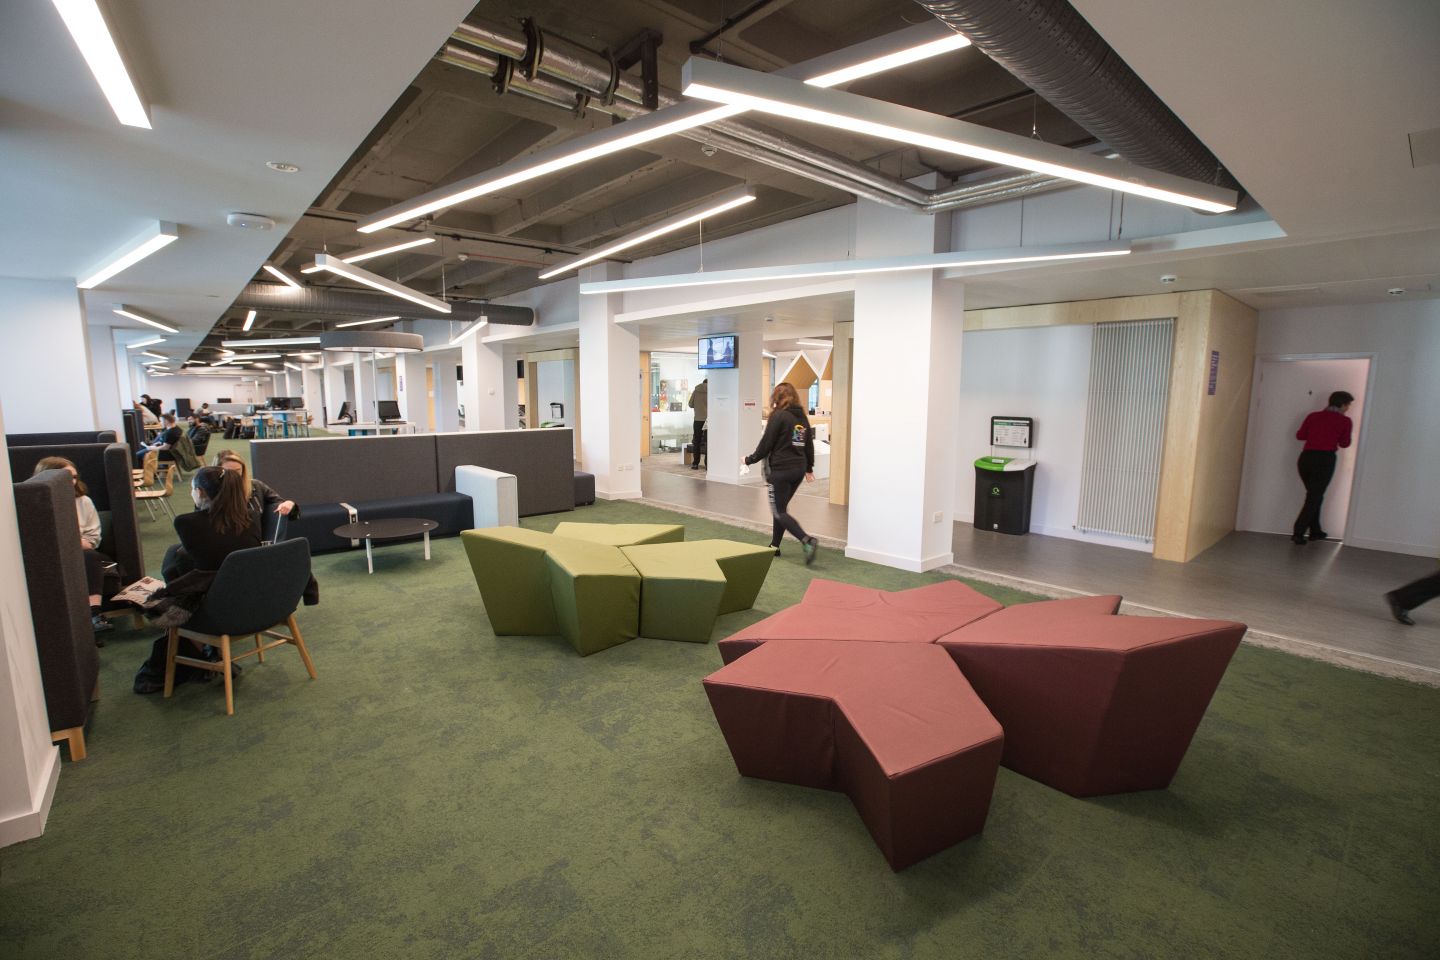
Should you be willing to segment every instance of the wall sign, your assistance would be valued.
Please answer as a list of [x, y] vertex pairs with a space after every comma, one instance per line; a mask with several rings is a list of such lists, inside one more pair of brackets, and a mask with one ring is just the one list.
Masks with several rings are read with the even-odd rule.
[[1033, 433], [1034, 419], [1027, 417], [1005, 417], [991, 416], [991, 446], [1030, 448], [1033, 444]]
[[1210, 355], [1207, 391], [1207, 395], [1214, 396], [1217, 389], [1218, 371], [1220, 356], [1219, 350], [1211, 350]]

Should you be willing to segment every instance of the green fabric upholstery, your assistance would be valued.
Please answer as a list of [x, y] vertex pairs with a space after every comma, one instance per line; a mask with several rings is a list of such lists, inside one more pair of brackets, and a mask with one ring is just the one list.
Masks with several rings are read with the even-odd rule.
[[518, 527], [499, 527], [462, 531], [461, 536], [475, 579], [496, 635], [557, 635], [560, 629], [549, 586], [549, 570], [545, 554], [554, 539], [553, 535]]
[[726, 579], [726, 589], [718, 611], [722, 614], [751, 609], [764, 583], [774, 557], [773, 547], [716, 539], [690, 542], [687, 546], [706, 554], [718, 564]]
[[661, 639], [708, 643], [717, 615], [752, 608], [773, 559], [772, 548], [722, 540], [637, 545], [620, 549], [643, 577], [641, 601], [641, 635]]
[[618, 547], [642, 544], [682, 542], [685, 534], [684, 525], [658, 524], [606, 524], [571, 522], [559, 522], [553, 535]]
[[618, 548], [552, 535], [546, 553], [549, 587], [560, 631], [583, 657], [630, 640], [638, 635], [641, 591], [641, 576]]

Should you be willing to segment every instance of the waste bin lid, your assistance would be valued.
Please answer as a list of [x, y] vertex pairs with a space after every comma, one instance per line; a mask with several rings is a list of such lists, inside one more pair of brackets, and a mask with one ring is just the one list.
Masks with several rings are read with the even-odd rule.
[[995, 456], [987, 456], [976, 459], [974, 463], [976, 468], [999, 472], [1016, 472], [1032, 468], [1035, 464], [1034, 460], [1022, 458]]

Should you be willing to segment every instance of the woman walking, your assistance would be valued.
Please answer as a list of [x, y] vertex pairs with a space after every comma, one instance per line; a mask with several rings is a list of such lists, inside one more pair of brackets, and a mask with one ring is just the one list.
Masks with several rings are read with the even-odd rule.
[[1321, 513], [1324, 495], [1335, 471], [1338, 448], [1349, 448], [1352, 440], [1352, 420], [1345, 414], [1353, 402], [1353, 396], [1345, 391], [1336, 391], [1330, 395], [1326, 409], [1308, 414], [1296, 434], [1296, 439], [1305, 442], [1297, 466], [1307, 496], [1293, 527], [1292, 542], [1304, 546], [1308, 540], [1324, 540], [1328, 535], [1321, 529]]
[[764, 461], [773, 521], [771, 546], [779, 557], [781, 541], [787, 531], [801, 542], [806, 565], [813, 564], [818, 544], [788, 512], [788, 504], [802, 482], [813, 482], [814, 451], [812, 430], [795, 388], [786, 382], [774, 387], [771, 397], [771, 414], [765, 431], [754, 453], [744, 459], [746, 465]]

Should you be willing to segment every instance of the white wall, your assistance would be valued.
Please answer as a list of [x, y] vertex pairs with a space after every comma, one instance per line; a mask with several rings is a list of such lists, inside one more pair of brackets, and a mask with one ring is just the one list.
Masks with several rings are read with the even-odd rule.
[[[574, 382], [575, 378], [575, 362], [570, 360], [554, 360], [536, 363], [537, 377], [538, 422], [557, 421], [563, 426], [574, 427], [576, 423]], [[556, 417], [551, 411], [550, 403], [563, 403], [564, 413], [562, 417]]]
[[81, 299], [73, 280], [25, 280], [0, 277], [0, 385], [0, 401], [6, 409], [9, 428], [13, 433], [96, 430], [94, 394], [91, 372], [89, 335]]
[[1149, 550], [1148, 545], [1136, 545], [1093, 534], [1083, 534], [1075, 529], [1081, 485], [1090, 356], [1093, 326], [1080, 325], [967, 332], [964, 337], [956, 502], [956, 519], [972, 523], [974, 516], [974, 459], [990, 453], [990, 416], [1027, 416], [1035, 418], [1034, 446], [1030, 452], [997, 447], [996, 455], [1030, 457], [1037, 461], [1031, 530], [1035, 533]]
[[113, 430], [120, 439], [124, 438], [121, 407], [130, 405], [132, 398], [122, 396], [115, 360], [116, 343], [114, 337], [114, 329], [108, 326], [89, 326], [87, 330], [90, 348], [94, 395], [94, 412], [97, 428]]
[[170, 376], [149, 378], [148, 392], [154, 397], [160, 397], [167, 411], [174, 408], [176, 398], [185, 397], [197, 408], [203, 403], [215, 403], [220, 396], [230, 397], [232, 402], [253, 402], [249, 397], [254, 396], [254, 388], [252, 384], [241, 385], [238, 377], [232, 378], [216, 376], [187, 376], [178, 374]]
[[1440, 300], [1336, 307], [1262, 310], [1256, 351], [1259, 356], [1373, 353], [1370, 401], [1361, 434], [1352, 512], [1347, 545], [1433, 557], [1440, 553], [1440, 496], [1436, 495], [1440, 464], [1440, 434], [1434, 423], [1440, 400]]

